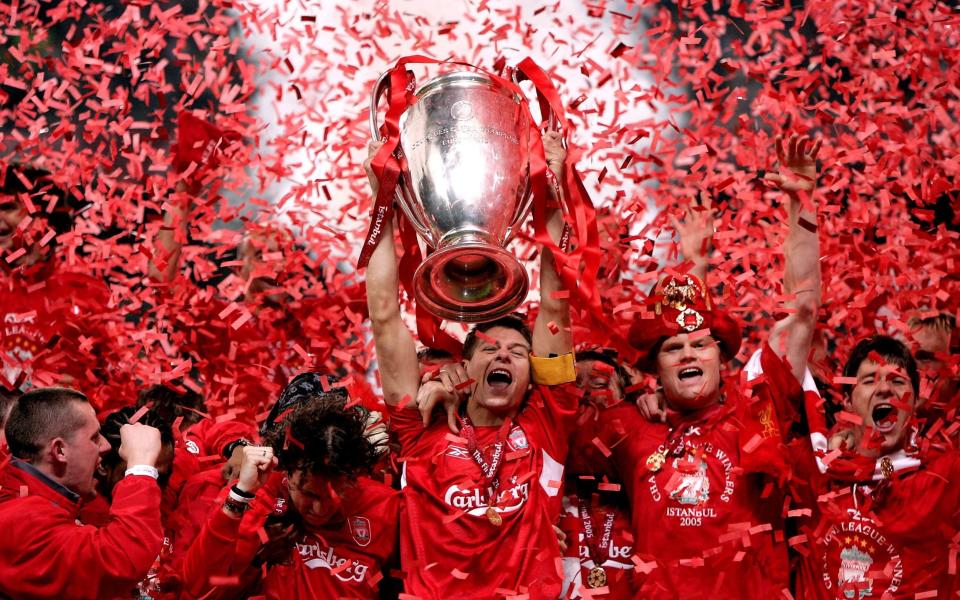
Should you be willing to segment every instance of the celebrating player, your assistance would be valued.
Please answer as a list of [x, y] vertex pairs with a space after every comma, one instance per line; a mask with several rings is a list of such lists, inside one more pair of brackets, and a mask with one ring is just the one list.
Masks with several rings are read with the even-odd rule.
[[246, 446], [237, 483], [232, 486], [221, 510], [215, 512], [190, 548], [184, 562], [184, 581], [189, 598], [240, 597], [260, 594], [270, 598], [377, 598], [383, 566], [395, 549], [399, 495], [385, 485], [366, 477], [379, 459], [379, 446], [367, 432], [367, 413], [358, 406], [348, 407], [348, 399], [343, 387], [325, 392], [318, 388], [302, 405], [296, 406], [267, 434], [268, 446]]
[[658, 377], [666, 407], [665, 422], [647, 422], [629, 405], [603, 415], [606, 445], [611, 448], [630, 495], [637, 553], [645, 576], [642, 595], [648, 598], [720, 598], [775, 597], [790, 585], [779, 498], [773, 485], [787, 473], [781, 445], [782, 423], [788, 422], [800, 395], [798, 380], [804, 376], [820, 295], [816, 217], [802, 196], [813, 191], [819, 142], [792, 136], [785, 147], [777, 140], [781, 173], [768, 175], [789, 197], [784, 291], [788, 298], [788, 316], [776, 323], [765, 346], [749, 364], [745, 377], [721, 378], [722, 365], [736, 355], [741, 345], [741, 326], [714, 303], [700, 278], [689, 272], [669, 273], [657, 285], [647, 310], [631, 327], [631, 343], [642, 352], [641, 366]]
[[[462, 362], [441, 367], [438, 380], [422, 384], [414, 341], [402, 320], [398, 295], [398, 268], [391, 223], [387, 227], [367, 269], [367, 294], [385, 400], [391, 411], [391, 426], [399, 438], [403, 460], [404, 508], [401, 524], [401, 553], [406, 593], [423, 598], [491, 598], [528, 593], [533, 599], [559, 596], [561, 578], [556, 565], [561, 553], [553, 526], [558, 514], [564, 462], [577, 399], [568, 302], [558, 294], [561, 284], [549, 250], [541, 254], [541, 307], [532, 333], [518, 317], [510, 316], [475, 327], [464, 343]], [[419, 395], [427, 419], [434, 402], [465, 397], [458, 410], [450, 402], [447, 420], [426, 425], [415, 401]], [[544, 140], [551, 168], [557, 173], [563, 158], [558, 135], [548, 133]], [[563, 222], [558, 212], [550, 218], [550, 231], [556, 240]], [[460, 432], [451, 436], [448, 421]]]

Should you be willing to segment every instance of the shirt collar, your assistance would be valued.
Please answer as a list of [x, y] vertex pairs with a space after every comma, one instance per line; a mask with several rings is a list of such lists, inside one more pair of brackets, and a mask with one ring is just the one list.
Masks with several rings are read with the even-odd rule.
[[20, 469], [47, 486], [73, 503], [78, 503], [80, 500], [80, 495], [54, 480], [31, 464], [25, 461], [18, 459], [12, 459], [10, 462], [11, 466]]

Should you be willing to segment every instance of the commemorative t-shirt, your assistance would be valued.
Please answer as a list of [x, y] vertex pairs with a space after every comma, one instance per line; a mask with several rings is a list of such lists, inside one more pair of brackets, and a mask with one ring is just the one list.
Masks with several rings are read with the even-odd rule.
[[789, 411], [788, 402], [796, 400], [801, 392], [787, 365], [766, 346], [761, 353], [762, 370], [723, 382], [724, 401], [693, 415], [668, 414], [668, 424], [649, 423], [632, 404], [622, 404], [601, 414], [602, 429], [630, 498], [642, 598], [775, 598], [790, 584], [778, 479], [786, 474], [778, 410]]
[[[558, 598], [561, 589], [560, 552], [554, 526], [559, 514], [569, 430], [574, 424], [579, 391], [573, 382], [555, 386], [534, 385], [505, 440], [505, 454], [500, 471], [495, 509], [503, 522], [496, 527], [486, 516], [491, 501], [479, 467], [474, 461], [463, 439], [451, 434], [445, 420], [424, 428], [418, 410], [410, 407], [391, 407], [391, 426], [399, 439], [402, 465], [401, 557], [406, 593], [425, 599], [436, 598], [491, 599], [526, 594], [533, 600]], [[475, 427], [479, 447], [489, 456], [500, 427]]]
[[[953, 598], [960, 587], [957, 571], [957, 535], [960, 527], [960, 455], [955, 451], [932, 454], [919, 465], [902, 451], [887, 456], [894, 471], [890, 477], [856, 483], [835, 479], [818, 471], [808, 448], [806, 461], [798, 461], [794, 487], [804, 485], [805, 493], [799, 494], [798, 506], [813, 513], [801, 521], [796, 546], [800, 556], [796, 577], [797, 597], [814, 600]], [[895, 469], [898, 464], [912, 465], [903, 470]]]

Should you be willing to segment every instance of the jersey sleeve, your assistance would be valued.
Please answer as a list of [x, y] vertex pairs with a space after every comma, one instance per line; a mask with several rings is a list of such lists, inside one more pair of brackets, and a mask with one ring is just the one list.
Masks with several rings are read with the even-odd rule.
[[399, 443], [401, 456], [405, 456], [422, 448], [425, 444], [424, 433], [429, 429], [423, 427], [422, 417], [417, 409], [416, 404], [411, 401], [394, 406], [386, 405], [389, 418], [388, 426], [391, 433], [396, 436]]
[[104, 527], [78, 526], [73, 521], [52, 523], [38, 535], [38, 520], [46, 507], [42, 506], [31, 509], [29, 503], [24, 503], [24, 513], [32, 516], [0, 523], [5, 537], [16, 541], [16, 557], [9, 556], [8, 552], [0, 552], [0, 568], [4, 581], [3, 587], [14, 597], [37, 597], [91, 599], [109, 597], [120, 590], [134, 587], [147, 573], [161, 551], [163, 536], [160, 514], [160, 488], [152, 477], [131, 475], [126, 477], [115, 486], [109, 521]]
[[222, 456], [225, 447], [230, 443], [243, 438], [250, 440], [255, 439], [255, 431], [254, 427], [244, 422], [230, 419], [219, 421], [210, 417], [206, 417], [194, 425], [184, 434], [185, 438], [194, 441], [198, 446], [202, 456]]
[[787, 363], [772, 350], [769, 345], [765, 345], [753, 354], [744, 368], [746, 388], [753, 388], [764, 385], [773, 404], [779, 428], [786, 438], [790, 426], [801, 421], [801, 413], [805, 411], [806, 395], [811, 394], [819, 399], [819, 395], [811, 372], [806, 368], [803, 383], [797, 381]]
[[581, 393], [575, 383], [565, 383], [558, 385], [536, 385], [528, 400], [528, 405], [523, 412], [543, 433], [544, 449], [556, 460], [565, 462], [569, 448], [570, 434], [576, 422], [577, 408]]
[[800, 412], [803, 408], [804, 392], [784, 360], [766, 344], [753, 355], [741, 374], [739, 385], [741, 394], [737, 407], [737, 417], [739, 424], [740, 467], [746, 472], [768, 474], [784, 482], [790, 471], [789, 459], [785, 442], [795, 437], [791, 429], [794, 424], [800, 422]]
[[265, 519], [273, 507], [273, 499], [282, 476], [275, 474], [265, 486], [259, 491], [241, 520], [230, 516], [219, 507], [211, 513], [205, 525], [191, 545], [183, 561], [181, 576], [186, 597], [209, 599], [233, 596], [256, 573], [252, 566], [253, 559], [261, 544], [259, 534]]
[[531, 379], [534, 383], [533, 390], [528, 399], [528, 406], [522, 411], [544, 431], [543, 440], [549, 453], [558, 460], [565, 460], [569, 447], [570, 433], [574, 425], [579, 400], [582, 394], [576, 385], [575, 358], [573, 352], [564, 355], [546, 358], [531, 355]]
[[238, 586], [241, 578], [235, 573], [236, 561], [236, 550], [241, 520], [226, 515], [221, 509], [213, 512], [185, 556], [182, 568], [183, 593], [186, 598], [218, 597], [217, 588]]

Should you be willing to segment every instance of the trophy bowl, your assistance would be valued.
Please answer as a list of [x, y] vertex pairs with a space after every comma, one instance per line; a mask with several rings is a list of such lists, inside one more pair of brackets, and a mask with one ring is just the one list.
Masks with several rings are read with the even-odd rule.
[[[530, 121], [525, 99], [501, 81], [481, 73], [466, 70], [447, 73], [430, 79], [416, 91], [413, 101], [399, 118], [401, 171], [395, 201], [431, 251], [414, 274], [414, 297], [419, 304], [438, 317], [464, 322], [490, 321], [511, 312], [525, 299], [529, 286], [527, 272], [514, 255], [504, 248], [529, 212], [531, 203], [528, 150]], [[376, 111], [380, 96], [389, 82], [388, 73], [380, 78], [372, 96], [371, 128], [374, 139], [379, 139]]]

